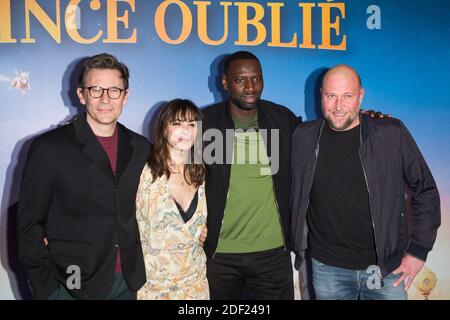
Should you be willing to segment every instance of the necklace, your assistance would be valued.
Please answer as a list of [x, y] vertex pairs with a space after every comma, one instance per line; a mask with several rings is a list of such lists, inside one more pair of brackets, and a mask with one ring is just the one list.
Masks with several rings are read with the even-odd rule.
[[[181, 172], [171, 172], [171, 176], [173, 176], [172, 183], [175, 185], [180, 184], [183, 188], [185, 184], [185, 178], [183, 173]], [[180, 181], [177, 181], [178, 180]]]

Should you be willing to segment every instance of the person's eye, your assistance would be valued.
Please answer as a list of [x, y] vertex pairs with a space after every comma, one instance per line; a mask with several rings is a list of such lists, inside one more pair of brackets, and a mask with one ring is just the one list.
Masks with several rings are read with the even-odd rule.
[[194, 122], [190, 123], [189, 122], [189, 126], [193, 128], [194, 128], [196, 127], [196, 123]]
[[332, 94], [328, 94], [327, 97], [329, 99], [335, 99], [336, 96]]
[[349, 94], [345, 95], [345, 98], [348, 99], [352, 99], [353, 97], [353, 95]]
[[255, 77], [254, 79], [253, 77], [253, 82], [258, 83], [262, 82], [262, 77]]
[[240, 78], [239, 78], [234, 81], [238, 84], [244, 84], [245, 82], [245, 80]]
[[173, 126], [179, 126], [180, 124], [181, 123], [176, 121], [171, 123]]
[[114, 88], [111, 88], [109, 89], [111, 93], [119, 93], [120, 91], [120, 89], [118, 88], [112, 87]]

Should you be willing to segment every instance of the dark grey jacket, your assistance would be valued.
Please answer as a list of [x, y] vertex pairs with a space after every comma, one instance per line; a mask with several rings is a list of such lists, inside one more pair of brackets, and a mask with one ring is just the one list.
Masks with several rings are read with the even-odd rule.
[[[440, 223], [440, 198], [434, 179], [423, 157], [411, 135], [401, 121], [396, 119], [375, 120], [365, 116], [360, 116], [361, 124], [361, 144], [359, 152], [367, 185], [372, 222], [374, 230], [377, 261], [383, 277], [398, 267], [405, 252], [424, 260], [433, 246]], [[296, 128], [292, 139], [292, 190], [291, 194], [292, 218], [292, 233], [293, 249], [296, 254], [295, 268], [299, 269], [304, 258], [303, 253], [308, 246], [307, 241], [308, 231], [306, 217], [314, 172], [320, 148], [319, 143], [325, 120], [320, 119], [302, 124]], [[412, 217], [410, 234], [408, 230], [408, 221], [406, 213], [405, 192], [405, 185], [412, 191], [411, 207]]]

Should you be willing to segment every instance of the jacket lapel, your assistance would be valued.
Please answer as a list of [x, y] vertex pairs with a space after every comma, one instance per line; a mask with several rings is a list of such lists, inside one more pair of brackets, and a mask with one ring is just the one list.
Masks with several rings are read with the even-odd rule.
[[74, 125], [77, 142], [83, 145], [83, 151], [100, 169], [103, 172], [109, 177], [113, 178], [113, 175], [110, 163], [107, 155], [103, 148], [98, 140], [87, 122], [85, 113], [74, 121], [73, 125]]
[[131, 139], [126, 131], [126, 129], [122, 124], [117, 123], [118, 127], [118, 147], [117, 164], [115, 180], [118, 181], [125, 170], [134, 152], [134, 148], [131, 143]]

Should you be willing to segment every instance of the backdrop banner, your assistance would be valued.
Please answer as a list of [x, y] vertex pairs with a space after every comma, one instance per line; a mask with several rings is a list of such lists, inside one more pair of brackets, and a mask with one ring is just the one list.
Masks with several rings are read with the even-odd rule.
[[[257, 55], [262, 63], [265, 84], [263, 98], [284, 105], [306, 121], [321, 117], [318, 91], [320, 79], [325, 69], [340, 63], [349, 64], [359, 71], [365, 91], [362, 108], [379, 110], [402, 120], [411, 132], [423, 154], [437, 182], [441, 198], [442, 222], [434, 248], [430, 253], [425, 266], [408, 292], [410, 299], [450, 299], [450, 72], [450, 0], [352, 0], [344, 1], [322, 0], [273, 1], [127, 0], [0, 0], [0, 186], [1, 190], [0, 235], [0, 299], [29, 299], [30, 295], [24, 270], [18, 261], [16, 245], [17, 203], [24, 161], [31, 141], [37, 135], [67, 122], [83, 110], [76, 95], [76, 84], [81, 60], [104, 51], [115, 55], [130, 68], [130, 97], [119, 122], [148, 137], [155, 110], [165, 102], [175, 98], [186, 98], [203, 107], [223, 100], [225, 95], [220, 83], [222, 62], [226, 55], [239, 50], [247, 50]], [[301, 298], [299, 277], [294, 273], [297, 300]]]

